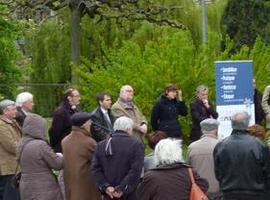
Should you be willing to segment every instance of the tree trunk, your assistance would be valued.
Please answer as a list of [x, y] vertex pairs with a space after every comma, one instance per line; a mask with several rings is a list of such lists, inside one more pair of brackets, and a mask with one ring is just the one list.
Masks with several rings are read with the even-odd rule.
[[[72, 61], [75, 66], [79, 66], [80, 64], [81, 46], [81, 24], [80, 26], [82, 15], [82, 11], [76, 6], [77, 7], [73, 6], [75, 7], [70, 7], [71, 11], [71, 59]], [[74, 70], [72, 70], [71, 79], [72, 84], [76, 84], [77, 82], [77, 78], [74, 72]]]

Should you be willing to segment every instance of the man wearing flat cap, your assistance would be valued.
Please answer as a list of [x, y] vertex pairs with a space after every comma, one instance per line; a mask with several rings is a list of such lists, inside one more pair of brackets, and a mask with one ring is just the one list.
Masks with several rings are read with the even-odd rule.
[[221, 199], [221, 196], [219, 188], [219, 184], [215, 176], [214, 168], [214, 164], [213, 153], [215, 147], [218, 142], [218, 138], [217, 135], [219, 123], [216, 119], [210, 118], [200, 121], [200, 126], [203, 134], [200, 139], [190, 144], [188, 148], [188, 162], [200, 176], [208, 181], [209, 185], [208, 191], [208, 195], [210, 200], [217, 200]]
[[96, 144], [95, 140], [91, 138], [90, 133], [90, 128], [91, 124], [90, 120], [91, 114], [84, 112], [78, 112], [73, 114], [71, 118], [72, 129], [71, 133], [64, 138], [61, 143], [64, 157], [64, 174], [65, 194], [66, 200], [100, 200], [100, 195], [96, 186], [95, 181], [90, 170], [91, 170], [91, 164], [93, 155], [95, 150]]
[[[14, 101], [8, 100], [7, 99], [0, 102], [0, 199], [14, 199], [15, 192], [12, 191], [8, 184], [7, 184], [16, 172], [17, 163], [16, 158], [16, 148], [19, 141], [21, 137], [21, 130], [19, 126], [15, 120], [17, 109], [16, 111], [16, 106]], [[16, 200], [16, 195], [15, 197]]]

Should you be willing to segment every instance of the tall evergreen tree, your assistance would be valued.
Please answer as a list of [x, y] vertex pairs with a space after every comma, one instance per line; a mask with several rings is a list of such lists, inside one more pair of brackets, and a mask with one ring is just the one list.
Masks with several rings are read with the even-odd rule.
[[223, 14], [221, 21], [221, 27], [224, 38], [227, 34], [234, 42], [234, 50], [240, 49], [242, 45], [246, 45], [250, 47], [253, 46], [257, 36], [261, 36], [267, 41], [269, 41], [269, 35], [268, 37], [269, 30], [270, 8], [268, 0], [237, 0], [239, 1], [232, 0], [228, 0], [228, 3]]

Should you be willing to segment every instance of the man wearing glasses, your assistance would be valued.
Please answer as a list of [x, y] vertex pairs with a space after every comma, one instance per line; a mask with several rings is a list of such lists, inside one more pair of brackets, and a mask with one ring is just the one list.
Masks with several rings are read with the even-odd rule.
[[129, 85], [125, 85], [121, 87], [119, 96], [118, 100], [114, 103], [111, 109], [113, 114], [116, 118], [118, 118], [122, 116], [125, 116], [132, 119], [134, 124], [133, 127], [133, 135], [138, 139], [143, 142], [143, 138], [147, 131], [147, 121], [145, 117], [141, 112], [137, 106], [135, 104], [133, 100], [134, 92], [133, 88]]

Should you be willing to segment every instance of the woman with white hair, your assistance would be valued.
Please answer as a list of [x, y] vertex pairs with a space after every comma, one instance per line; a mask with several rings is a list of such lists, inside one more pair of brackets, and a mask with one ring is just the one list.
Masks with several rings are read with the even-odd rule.
[[[188, 170], [189, 166], [184, 163], [182, 155], [181, 140], [175, 140], [168, 138], [160, 141], [155, 148], [155, 154], [158, 164], [156, 168], [150, 170], [145, 174], [141, 183], [138, 187], [137, 192], [138, 199], [143, 200], [166, 200], [185, 200], [189, 199], [190, 192], [191, 186], [191, 182]], [[195, 181], [200, 188], [205, 192], [207, 191], [208, 185], [207, 181], [201, 178], [193, 171]]]
[[19, 94], [18, 93], [16, 100], [17, 107], [17, 111], [16, 118], [15, 118], [18, 124], [22, 127], [23, 125], [23, 123], [27, 115], [32, 111], [34, 103], [33, 102], [33, 95], [31, 93], [27, 92], [23, 92]]

